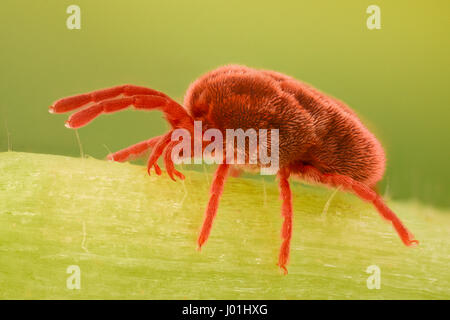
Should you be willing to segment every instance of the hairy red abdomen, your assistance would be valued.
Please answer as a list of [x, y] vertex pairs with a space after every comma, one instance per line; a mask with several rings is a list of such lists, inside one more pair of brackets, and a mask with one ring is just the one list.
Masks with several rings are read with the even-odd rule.
[[322, 93], [316, 89], [295, 79], [274, 71], [257, 70], [243, 66], [233, 65], [218, 68], [202, 76], [190, 86], [185, 96], [184, 105], [195, 120], [201, 120], [208, 126], [221, 129], [279, 129], [280, 137], [280, 167], [311, 164], [323, 173], [335, 173], [348, 176], [372, 187], [383, 177], [385, 166], [385, 155], [381, 145], [375, 137], [361, 122], [354, 111], [343, 103]]

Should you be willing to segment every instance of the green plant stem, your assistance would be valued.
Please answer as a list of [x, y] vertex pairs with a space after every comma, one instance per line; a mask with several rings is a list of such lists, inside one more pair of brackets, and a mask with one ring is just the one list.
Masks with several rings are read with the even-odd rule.
[[[416, 248], [405, 248], [391, 226], [380, 218], [373, 208], [352, 195], [338, 191], [328, 204], [327, 214], [321, 214], [334, 190], [293, 183], [294, 203], [294, 221], [289, 274], [284, 277], [276, 265], [280, 239], [281, 220], [277, 184], [259, 179], [229, 178], [209, 240], [201, 252], [196, 250], [196, 238], [202, 222], [209, 191], [204, 173], [184, 170], [186, 181], [172, 182], [166, 174], [148, 176], [144, 167], [103, 161], [88, 158], [82, 159], [40, 154], [0, 152], [0, 298], [7, 299], [90, 299], [349, 299], [450, 299], [449, 251], [450, 217], [448, 213], [412, 202], [388, 202], [391, 207], [422, 243]], [[78, 265], [81, 271], [81, 290], [71, 290], [66, 287], [67, 269], [71, 265]], [[367, 267], [377, 265], [381, 271], [381, 289], [367, 289]]]

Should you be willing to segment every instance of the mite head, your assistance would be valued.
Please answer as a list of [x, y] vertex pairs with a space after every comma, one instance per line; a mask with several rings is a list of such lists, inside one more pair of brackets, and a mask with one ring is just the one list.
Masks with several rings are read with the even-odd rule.
[[202, 123], [206, 124], [206, 127], [210, 127], [209, 122], [210, 121], [209, 117], [210, 107], [207, 95], [208, 95], [206, 88], [201, 85], [198, 80], [189, 87], [186, 93], [184, 100], [184, 106], [193, 119], [197, 121], [202, 121]]

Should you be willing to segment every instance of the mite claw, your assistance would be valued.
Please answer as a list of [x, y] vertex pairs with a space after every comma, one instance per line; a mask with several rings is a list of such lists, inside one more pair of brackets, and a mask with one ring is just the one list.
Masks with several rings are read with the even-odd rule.
[[169, 176], [172, 180], [176, 182], [176, 180], [174, 176], [174, 175], [178, 177], [179, 179], [184, 180], [185, 178], [185, 176], [180, 172], [172, 168], [171, 170], [167, 170], [167, 172]]
[[175, 174], [182, 180], [186, 179], [185, 178], [185, 176], [180, 172], [176, 171]]
[[70, 128], [72, 128], [69, 122], [67, 120], [65, 123], [65, 127]]
[[280, 266], [279, 266], [281, 270], [282, 270], [284, 275], [287, 275], [288, 274], [288, 270], [287, 270], [286, 266], [282, 265]]
[[154, 166], [156, 174], [159, 176], [163, 173], [162, 172], [158, 164], [155, 163]]
[[162, 173], [162, 172], [158, 164], [156, 163], [148, 165], [147, 169], [148, 175], [151, 175], [151, 168], [154, 167], [155, 171], [155, 172], [157, 175], [161, 175]]

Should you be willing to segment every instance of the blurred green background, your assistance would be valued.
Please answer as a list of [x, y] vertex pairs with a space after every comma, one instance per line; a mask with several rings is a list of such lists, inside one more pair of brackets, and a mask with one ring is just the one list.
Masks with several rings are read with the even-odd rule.
[[[382, 141], [388, 155], [388, 168], [381, 190], [395, 198], [413, 198], [438, 206], [450, 206], [449, 142], [450, 26], [448, 15], [450, 4], [449, 0], [420, 2], [404, 1], [205, 1], [89, 1], [85, 0], [21, 1], [3, 0], [1, 4], [0, 99], [0, 151], [8, 150], [8, 135], [13, 150], [79, 156], [79, 151], [74, 132], [63, 127], [66, 115], [50, 115], [46, 108], [55, 100], [65, 96], [119, 84], [128, 83], [148, 86], [162, 91], [181, 101], [190, 82], [203, 73], [220, 65], [234, 63], [280, 71], [305, 81], [349, 104]], [[158, 112], [143, 113], [130, 110], [102, 117], [79, 131], [85, 153], [101, 159], [108, 153], [107, 149], [116, 150], [165, 131], [168, 127]], [[81, 30], [69, 30], [66, 26], [66, 7], [75, 3], [81, 7]], [[368, 30], [366, 26], [366, 9], [371, 3], [381, 7], [381, 30]]]

